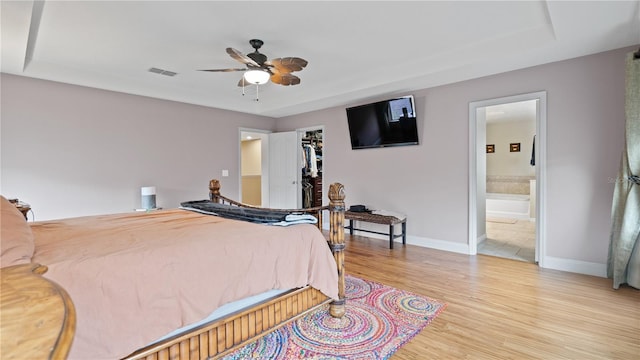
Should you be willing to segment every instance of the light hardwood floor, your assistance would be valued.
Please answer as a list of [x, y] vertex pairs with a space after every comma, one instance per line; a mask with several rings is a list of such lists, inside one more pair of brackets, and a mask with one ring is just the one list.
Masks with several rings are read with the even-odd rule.
[[346, 273], [444, 301], [448, 306], [433, 322], [394, 355], [392, 359], [640, 359], [640, 291], [629, 287], [613, 290], [609, 279], [538, 268], [535, 264], [489, 256], [470, 256], [396, 243], [395, 249], [389, 250], [387, 241], [346, 235]]

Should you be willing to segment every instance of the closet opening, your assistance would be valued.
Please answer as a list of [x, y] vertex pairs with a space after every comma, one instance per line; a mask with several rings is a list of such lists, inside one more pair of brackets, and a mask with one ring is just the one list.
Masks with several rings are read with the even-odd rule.
[[318, 206], [322, 206], [323, 200], [323, 149], [324, 145], [323, 138], [323, 129], [316, 129], [312, 130], [300, 130], [301, 148], [301, 178], [300, 185], [302, 208], [309, 208]]

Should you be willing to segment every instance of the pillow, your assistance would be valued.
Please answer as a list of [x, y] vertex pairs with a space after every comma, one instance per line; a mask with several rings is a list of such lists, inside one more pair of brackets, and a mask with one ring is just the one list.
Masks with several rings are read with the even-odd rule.
[[23, 214], [19, 211], [15, 205], [11, 203], [4, 197], [0, 195], [0, 267], [29, 263], [34, 253], [34, 240], [32, 232]]

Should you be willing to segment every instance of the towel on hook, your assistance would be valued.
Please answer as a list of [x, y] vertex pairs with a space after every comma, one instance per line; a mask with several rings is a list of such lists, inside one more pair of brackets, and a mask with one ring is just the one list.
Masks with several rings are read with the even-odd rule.
[[532, 153], [530, 161], [530, 165], [533, 166], [535, 166], [535, 134], [533, 137]]

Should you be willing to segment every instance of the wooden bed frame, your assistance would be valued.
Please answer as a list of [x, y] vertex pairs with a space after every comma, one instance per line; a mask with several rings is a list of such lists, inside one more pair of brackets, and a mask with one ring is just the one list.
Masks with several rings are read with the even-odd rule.
[[[138, 359], [153, 360], [172, 359], [176, 360], [217, 358], [261, 337], [295, 319], [313, 310], [329, 304], [330, 315], [341, 318], [345, 312], [344, 241], [344, 186], [338, 183], [329, 185], [329, 206], [292, 210], [276, 209], [276, 211], [294, 211], [314, 214], [318, 219], [318, 227], [322, 229], [322, 212], [328, 209], [330, 218], [330, 234], [328, 244], [335, 258], [338, 274], [338, 290], [339, 300], [331, 300], [319, 291], [309, 286], [291, 290], [250, 307], [192, 329], [159, 342], [140, 349], [124, 358], [130, 360]], [[48, 297], [59, 297], [53, 306], [64, 309], [57, 311], [60, 320], [47, 325], [53, 335], [47, 338], [48, 343], [41, 346], [43, 356], [35, 356], [39, 358], [65, 358], [70, 348], [75, 326], [75, 314], [72, 302], [61, 288], [45, 278], [41, 278], [51, 288], [57, 289], [57, 293], [47, 292]], [[46, 272], [46, 267], [33, 264], [28, 266], [22, 265], [2, 269], [3, 290], [2, 295], [2, 355], [8, 355], [10, 350], [15, 353], [25, 355], [21, 339], [30, 339], [34, 334], [5, 327], [11, 322], [4, 317], [8, 312], [4, 296], [23, 296], [22, 291], [33, 291], [16, 285], [9, 293], [5, 283], [6, 276], [18, 267], [24, 276], [38, 276]], [[210, 180], [210, 199], [215, 202], [253, 208], [257, 207], [243, 204], [220, 195], [220, 181]], [[17, 315], [12, 323], [23, 323], [25, 318]], [[11, 344], [4, 342], [8, 338], [12, 339]]]

